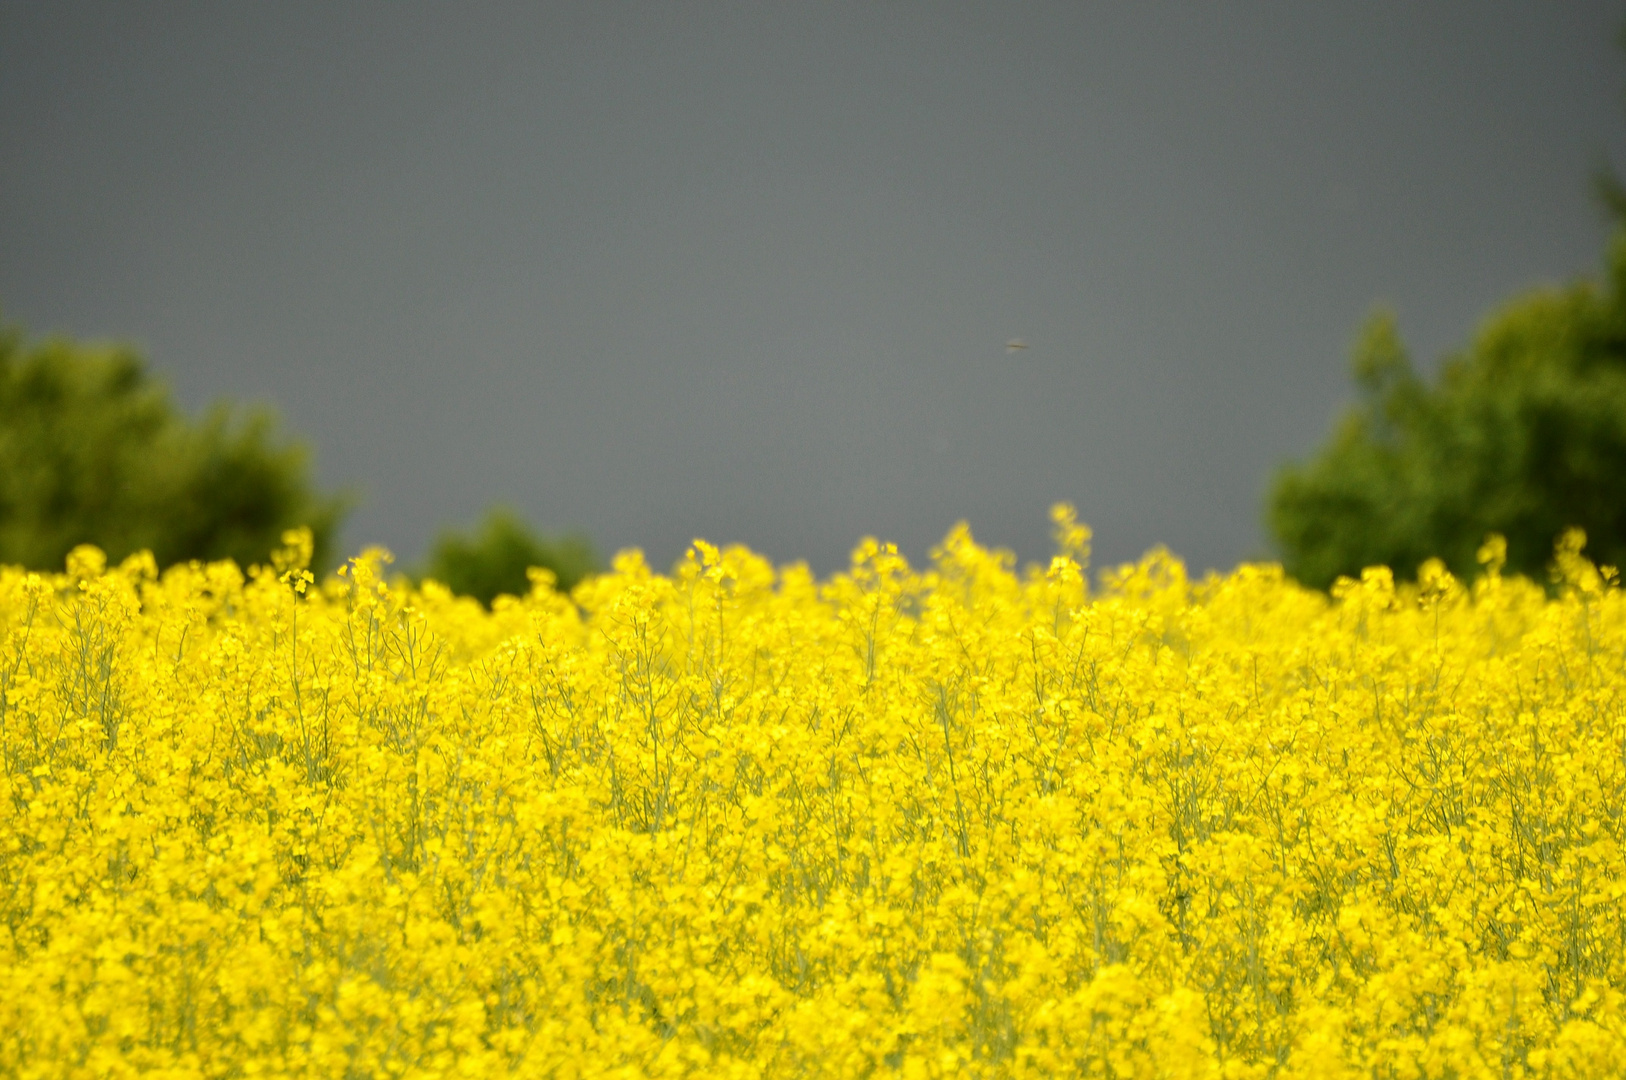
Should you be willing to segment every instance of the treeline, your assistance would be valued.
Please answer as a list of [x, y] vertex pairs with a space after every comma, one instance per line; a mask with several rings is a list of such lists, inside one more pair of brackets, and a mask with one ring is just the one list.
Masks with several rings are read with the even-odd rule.
[[[218, 405], [196, 420], [177, 409], [166, 387], [151, 375], [141, 357], [129, 347], [86, 345], [59, 337], [32, 343], [15, 327], [0, 327], [0, 563], [58, 571], [75, 545], [93, 543], [115, 561], [145, 549], [163, 566], [191, 560], [233, 559], [243, 566], [265, 562], [289, 528], [308, 527], [314, 543], [313, 564], [319, 571], [333, 566], [340, 527], [354, 500], [345, 492], [321, 492], [313, 480], [309, 446], [284, 434], [271, 411]], [[556, 587], [567, 590], [600, 564], [591, 544], [581, 536], [549, 537], [536, 533], [514, 511], [496, 506], [474, 530], [443, 532], [415, 576], [432, 578], [488, 604], [501, 593], [522, 595], [532, 587], [531, 568], [547, 570]]]
[[[1356, 339], [1351, 365], [1359, 395], [1314, 456], [1278, 469], [1266, 499], [1266, 523], [1286, 571], [1317, 589], [1378, 564], [1410, 578], [1427, 559], [1438, 558], [1460, 578], [1479, 573], [1478, 554], [1491, 534], [1504, 537], [1507, 570], [1544, 579], [1557, 537], [1572, 527], [1583, 529], [1594, 561], [1626, 566], [1626, 224], [1616, 229], [1601, 279], [1531, 291], [1495, 309], [1467, 345], [1445, 359], [1431, 380], [1418, 373], [1388, 310], [1375, 312]], [[0, 563], [58, 570], [74, 545], [93, 542], [113, 560], [148, 549], [160, 564], [230, 558], [244, 566], [263, 561], [291, 526], [311, 528], [318, 571], [333, 565], [340, 526], [354, 502], [346, 493], [317, 490], [308, 446], [284, 435], [270, 411], [218, 405], [195, 420], [183, 414], [133, 350], [54, 339], [29, 343], [16, 328], [0, 328]], [[601, 566], [587, 537], [539, 535], [513, 510], [499, 505], [472, 529], [443, 531], [412, 576], [437, 580], [488, 605], [500, 594], [524, 595], [540, 568], [564, 591]]]
[[[1438, 558], [1458, 577], [1473, 578], [1490, 535], [1503, 537], [1507, 570], [1542, 579], [1561, 533], [1583, 529], [1594, 561], [1626, 566], [1626, 188], [1607, 175], [1599, 188], [1617, 220], [1601, 278], [1517, 295], [1491, 313], [1468, 344], [1446, 358], [1432, 379], [1419, 375], [1388, 311], [1377, 311], [1359, 334], [1352, 355], [1357, 398], [1312, 457], [1277, 470], [1266, 498], [1266, 525], [1287, 572], [1318, 589], [1377, 564], [1410, 578], [1427, 559]], [[331, 566], [341, 524], [353, 501], [344, 493], [320, 492], [313, 481], [308, 447], [285, 436], [271, 412], [220, 405], [195, 420], [182, 414], [132, 349], [79, 344], [59, 338], [29, 344], [17, 329], [0, 326], [0, 563], [58, 570], [74, 545], [93, 542], [115, 560], [148, 549], [160, 564], [229, 558], [244, 566], [264, 560], [291, 526], [311, 528], [318, 571]], [[591, 543], [582, 535], [541, 536], [510, 508], [496, 507], [474, 529], [442, 532], [417, 572], [488, 604], [500, 594], [525, 594], [539, 577], [566, 591], [601, 565]]]
[[1610, 244], [1603, 279], [1520, 294], [1490, 314], [1468, 346], [1445, 358], [1433, 380], [1419, 376], [1387, 310], [1372, 315], [1353, 349], [1353, 374], [1360, 395], [1313, 458], [1280, 469], [1268, 496], [1267, 521], [1288, 572], [1306, 584], [1325, 588], [1341, 575], [1358, 576], [1363, 566], [1384, 565], [1409, 578], [1426, 559], [1438, 557], [1459, 577], [1473, 577], [1479, 570], [1476, 555], [1490, 533], [1505, 537], [1507, 568], [1543, 580], [1558, 536], [1572, 526], [1585, 531], [1593, 560], [1618, 567], [1626, 564], [1626, 228], [1619, 228]]

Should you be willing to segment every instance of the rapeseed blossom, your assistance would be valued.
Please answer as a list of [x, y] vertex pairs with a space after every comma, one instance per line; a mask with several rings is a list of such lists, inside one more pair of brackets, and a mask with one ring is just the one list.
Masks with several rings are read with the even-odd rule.
[[671, 574], [654, 573], [634, 551], [564, 598], [539, 574], [532, 594], [484, 609], [435, 585], [390, 580], [377, 550], [320, 584], [306, 572], [309, 539], [293, 533], [271, 566], [119, 564], [79, 548], [62, 574], [0, 573], [0, 1076], [445, 1076], [1588, 1077], [1626, 1074], [1626, 604], [1613, 571], [1587, 563], [1578, 535], [1560, 545], [1554, 590], [1503, 575], [1494, 541], [1471, 587], [1432, 564], [1406, 586], [1378, 568], [1320, 595], [1259, 564], [1195, 583], [1161, 550], [1087, 585], [1088, 532], [1060, 507], [1057, 558], [1025, 572], [957, 527], [923, 570], [871, 540], [831, 579], [698, 541]]

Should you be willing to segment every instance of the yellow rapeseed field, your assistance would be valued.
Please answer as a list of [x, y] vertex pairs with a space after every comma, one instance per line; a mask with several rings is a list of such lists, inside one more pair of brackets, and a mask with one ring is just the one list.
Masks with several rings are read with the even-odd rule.
[[158, 575], [143, 556], [113, 568], [85, 547], [59, 576], [0, 571], [0, 1075], [15, 1077], [493, 1076], [1602, 1077], [1626, 1073], [1626, 595], [1566, 537], [1553, 589], [1503, 576], [1494, 539], [1471, 588], [1432, 564], [1407, 587], [1379, 569], [1321, 596], [1261, 564], [1196, 583], [1164, 552], [1085, 584], [1087, 532], [1057, 508], [1058, 558], [1025, 573], [957, 528], [923, 570], [868, 540], [832, 579], [699, 542], [669, 576], [629, 552], [566, 599], [546, 586], [488, 612], [439, 588], [389, 580], [382, 552], [364, 554], [326, 583], [311, 582], [301, 535], [266, 568], [191, 564]]

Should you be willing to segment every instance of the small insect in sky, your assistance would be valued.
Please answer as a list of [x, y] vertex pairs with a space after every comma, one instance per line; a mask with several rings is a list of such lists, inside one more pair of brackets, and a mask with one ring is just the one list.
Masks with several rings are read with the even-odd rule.
[[1025, 350], [1029, 347], [1023, 339], [1019, 338], [1013, 338], [1007, 342], [1005, 347], [1007, 354], [1013, 354], [1020, 350]]

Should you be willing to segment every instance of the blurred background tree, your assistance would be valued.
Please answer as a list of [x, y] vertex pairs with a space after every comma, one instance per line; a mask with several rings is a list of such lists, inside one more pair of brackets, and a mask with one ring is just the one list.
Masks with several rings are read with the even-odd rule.
[[1339, 575], [1356, 575], [1366, 566], [1382, 564], [1410, 577], [1424, 559], [1437, 555], [1460, 577], [1476, 574], [1475, 552], [1490, 532], [1507, 538], [1508, 569], [1542, 579], [1560, 533], [1571, 525], [1585, 529], [1592, 559], [1617, 566], [1626, 563], [1626, 227], [1616, 227], [1603, 282], [1539, 290], [1514, 298], [1491, 315], [1466, 350], [1446, 358], [1438, 377], [1429, 383], [1416, 374], [1389, 312], [1374, 313], [1356, 342], [1352, 360], [1360, 401], [1341, 418], [1326, 444], [1309, 461], [1287, 465], [1276, 474], [1268, 497], [1267, 520], [1288, 572], [1305, 584], [1325, 588]]
[[488, 606], [499, 595], [525, 596], [532, 588], [527, 571], [535, 566], [553, 573], [557, 589], [568, 592], [583, 578], [601, 568], [591, 541], [581, 536], [545, 537], [537, 534], [509, 507], [493, 507], [471, 534], [448, 529], [437, 538], [422, 576], [447, 585], [456, 594], [471, 596]]
[[61, 569], [68, 552], [79, 543], [94, 543], [115, 561], [141, 549], [151, 550], [161, 567], [192, 559], [233, 559], [243, 566], [266, 561], [286, 529], [303, 525], [313, 530], [316, 569], [327, 567], [348, 500], [314, 490], [307, 447], [281, 438], [272, 413], [218, 405], [196, 424], [176, 410], [165, 387], [148, 374], [140, 357], [127, 347], [82, 345], [60, 338], [29, 345], [15, 328], [0, 326], [0, 562], [44, 570]]

